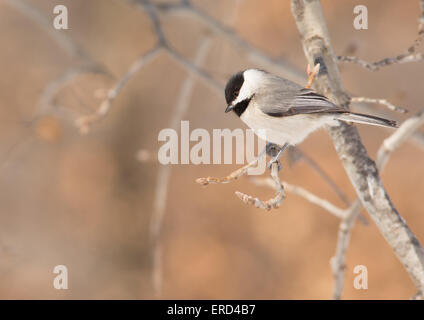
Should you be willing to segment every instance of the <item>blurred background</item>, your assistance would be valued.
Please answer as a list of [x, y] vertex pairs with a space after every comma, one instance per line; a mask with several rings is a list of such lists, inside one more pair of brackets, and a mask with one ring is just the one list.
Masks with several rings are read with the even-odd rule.
[[[154, 267], [149, 230], [152, 216], [159, 205], [154, 204], [158, 175], [163, 169], [155, 157], [161, 144], [157, 138], [159, 131], [170, 126], [181, 88], [189, 72], [166, 52], [161, 52], [137, 72], [125, 85], [113, 103], [107, 116], [92, 125], [88, 134], [82, 135], [74, 124], [78, 118], [95, 112], [111, 87], [122, 77], [135, 60], [153, 47], [157, 40], [151, 21], [142, 8], [124, 0], [1, 0], [0, 5], [0, 181], [0, 298], [46, 299], [140, 299], [153, 298], [176, 299], [330, 299], [332, 294], [333, 282], [329, 261], [335, 251], [339, 220], [327, 212], [290, 193], [279, 209], [268, 212], [243, 204], [233, 193], [238, 190], [268, 200], [274, 191], [253, 185], [246, 176], [230, 184], [201, 187], [193, 181], [200, 176], [225, 176], [239, 165], [173, 165], [168, 168], [167, 195], [161, 201], [164, 211], [160, 240], [162, 250], [161, 291], [155, 293], [152, 277]], [[234, 72], [251, 67], [261, 67], [296, 81], [305, 78], [306, 62], [288, 0], [196, 0], [192, 3], [209, 17], [233, 29], [246, 41], [276, 59], [281, 59], [290, 66], [287, 73], [254, 63], [244, 49], [211, 29], [193, 14], [161, 10], [160, 21], [169, 43], [190, 61], [194, 61], [201, 46], [205, 52], [201, 67], [223, 85]], [[418, 1], [340, 1], [323, 0], [322, 5], [336, 54], [354, 54], [369, 61], [394, 56], [405, 51], [417, 36]], [[362, 211], [371, 223], [367, 226], [357, 224], [353, 231], [347, 257], [344, 299], [408, 299], [416, 292], [412, 282], [368, 215]], [[374, 73], [346, 63], [340, 66], [344, 87], [352, 95], [387, 99], [410, 110], [411, 115], [423, 108], [423, 84], [424, 62], [391, 66]], [[423, 148], [409, 141], [393, 154], [381, 177], [395, 205], [420, 241], [424, 243], [424, 210], [422, 204], [424, 188]], [[225, 97], [203, 81], [196, 81], [189, 97], [188, 109], [181, 119], [190, 121], [190, 128], [246, 128], [238, 118], [224, 113]], [[311, 135], [299, 148], [315, 160], [353, 201], [355, 194], [325, 130]], [[341, 207], [346, 207], [335, 193], [304, 160], [290, 165], [284, 156], [281, 179], [305, 188]], [[381, 143], [391, 132], [377, 127], [357, 126], [372, 159]], [[53, 9], [58, 3], [68, 7], [69, 30], [53, 30]], [[357, 4], [367, 5], [369, 30], [353, 29], [353, 9]], [[67, 265], [69, 290], [56, 290], [53, 286], [55, 265]], [[368, 290], [356, 290], [353, 286], [355, 265], [365, 265], [368, 269]], [[86, 58], [70, 53], [59, 39], [64, 35], [73, 41]], [[404, 120], [407, 116], [391, 112], [379, 106], [373, 106], [376, 115], [382, 112], [394, 119]], [[88, 60], [97, 64], [94, 71], [74, 72]], [[164, 7], [179, 0], [151, 1]]]

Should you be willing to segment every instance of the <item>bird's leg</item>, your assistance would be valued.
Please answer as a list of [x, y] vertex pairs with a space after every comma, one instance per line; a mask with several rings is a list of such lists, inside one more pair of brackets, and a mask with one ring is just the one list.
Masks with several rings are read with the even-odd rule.
[[307, 66], [308, 82], [305, 88], [311, 88], [312, 85], [315, 79], [315, 78], [319, 71], [320, 67], [320, 63], [317, 63], [313, 68], [311, 71], [309, 63]]
[[268, 163], [268, 168], [270, 168], [271, 170], [272, 164], [276, 162], [278, 165], [278, 170], [281, 170], [281, 167], [280, 158], [283, 152], [289, 145], [290, 144], [286, 143], [281, 147], [278, 146], [278, 145], [271, 143], [267, 143], [266, 147], [266, 151], [267, 153], [271, 158], [271, 159]]

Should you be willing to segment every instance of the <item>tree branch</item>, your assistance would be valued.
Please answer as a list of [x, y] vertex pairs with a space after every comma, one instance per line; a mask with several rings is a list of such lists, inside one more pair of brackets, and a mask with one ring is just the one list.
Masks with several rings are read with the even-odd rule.
[[279, 172], [279, 162], [273, 162], [271, 166], [271, 176], [275, 187], [276, 193], [275, 197], [270, 199], [266, 201], [263, 201], [255, 197], [245, 194], [241, 192], [237, 191], [235, 193], [244, 203], [253, 205], [258, 208], [264, 209], [268, 211], [275, 208], [279, 207], [285, 196], [284, 192], [284, 188], [280, 180], [278, 172]]
[[390, 110], [402, 113], [406, 113], [409, 111], [408, 110], [402, 107], [394, 105], [385, 99], [380, 99], [364, 97], [352, 97], [351, 99], [351, 103], [363, 103], [361, 102], [367, 103], [378, 104], [386, 106]]
[[231, 28], [224, 25], [220, 22], [209, 15], [190, 1], [184, 1], [179, 4], [155, 4], [157, 9], [162, 13], [166, 15], [181, 16], [186, 15], [195, 19], [204, 24], [216, 34], [222, 36], [235, 45], [247, 53], [247, 57], [251, 62], [262, 66], [265, 68], [281, 74], [288, 78], [298, 82], [302, 82], [304, 78], [303, 73], [298, 70], [284, 60], [271, 57], [242, 38]]
[[[349, 243], [350, 235], [356, 218], [359, 214], [362, 207], [360, 203], [358, 198], [341, 223], [339, 228], [338, 237], [335, 256], [330, 260], [335, 282], [333, 294], [333, 299], [340, 299], [344, 284], [344, 274], [346, 254]], [[383, 143], [379, 150], [377, 158], [377, 166], [381, 173], [384, 169], [384, 165], [388, 159], [390, 154], [416, 130], [424, 123], [424, 111], [421, 112], [407, 120], [388, 138]]]
[[334, 281], [333, 298], [340, 300], [344, 285], [344, 272], [346, 264], [346, 254], [349, 244], [351, 232], [357, 217], [359, 216], [362, 207], [360, 201], [356, 200], [351, 207], [347, 211], [339, 226], [335, 255], [335, 256], [331, 258], [330, 263], [332, 269]]
[[[397, 211], [382, 184], [376, 165], [369, 157], [356, 128], [343, 122], [339, 127], [327, 128], [339, 156], [362, 204], [366, 209], [412, 279], [419, 292], [424, 292], [424, 251], [416, 238]], [[318, 0], [292, 0], [292, 12], [301, 36], [305, 54], [310, 64], [321, 63], [321, 71], [315, 82], [315, 86], [318, 92], [327, 96], [338, 105], [347, 107], [349, 99], [345, 93], [341, 82], [338, 69], [320, 4]]]
[[[283, 181], [282, 185], [285, 191], [301, 197], [309, 202], [318, 206], [327, 211], [336, 217], [342, 219], [346, 214], [346, 210], [338, 207], [333, 204], [327, 200], [319, 197], [307, 190], [299, 186], [293, 185]], [[253, 178], [252, 182], [258, 186], [264, 186], [268, 187], [273, 188], [275, 183], [271, 178]]]
[[377, 153], [377, 161], [376, 159], [377, 166], [381, 172], [384, 168], [385, 164], [386, 164], [391, 153], [396, 149], [415, 132], [418, 128], [424, 124], [424, 109], [414, 116], [408, 119], [389, 137], [385, 139]]
[[9, 5], [17, 10], [28, 18], [33, 21], [49, 35], [58, 45], [60, 47], [71, 56], [75, 58], [80, 58], [86, 61], [92, 61], [88, 54], [79, 46], [64, 32], [58, 32], [52, 27], [50, 19], [45, 16], [41, 11], [26, 1], [22, 0], [5, 0]]
[[159, 52], [160, 48], [158, 45], [143, 55], [132, 64], [127, 72], [116, 83], [113, 88], [110, 89], [105, 100], [103, 100], [98, 109], [92, 114], [83, 116], [76, 119], [75, 124], [79, 129], [82, 134], [88, 133], [90, 127], [94, 122], [98, 121], [102, 118], [107, 115], [111, 107], [112, 103], [128, 81], [134, 76], [137, 71], [156, 57]]

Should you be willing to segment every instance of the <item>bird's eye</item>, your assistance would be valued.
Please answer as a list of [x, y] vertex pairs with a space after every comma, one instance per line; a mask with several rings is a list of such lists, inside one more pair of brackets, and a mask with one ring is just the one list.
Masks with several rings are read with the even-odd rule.
[[234, 91], [233, 96], [235, 98], [237, 98], [239, 94], [239, 91]]

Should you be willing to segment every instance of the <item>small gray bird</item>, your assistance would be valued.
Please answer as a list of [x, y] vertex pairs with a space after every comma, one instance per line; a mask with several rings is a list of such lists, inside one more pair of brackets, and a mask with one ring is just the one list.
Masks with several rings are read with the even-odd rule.
[[279, 153], [278, 158], [286, 146], [301, 143], [309, 134], [325, 125], [336, 126], [342, 121], [360, 123], [388, 127], [398, 127], [397, 122], [369, 115], [353, 113], [332, 103], [326, 97], [286, 79], [276, 76], [264, 71], [255, 69], [249, 69], [233, 75], [226, 85], [225, 94], [227, 105], [225, 112], [233, 111], [263, 140], [283, 146]]

